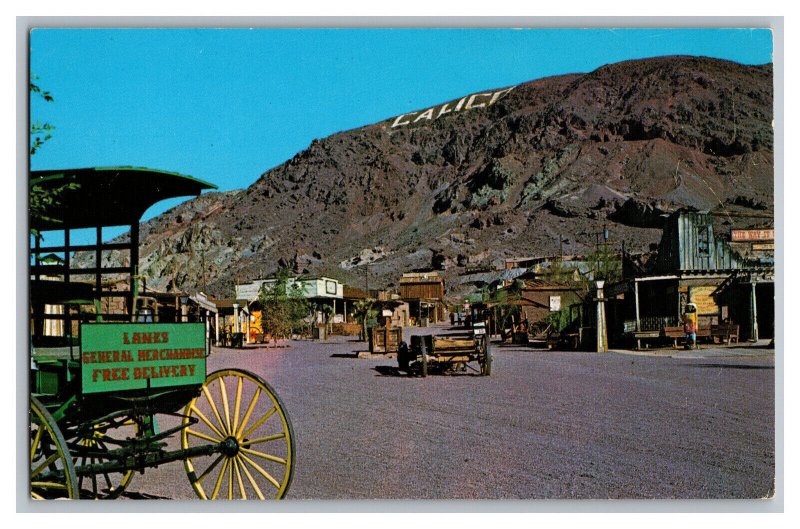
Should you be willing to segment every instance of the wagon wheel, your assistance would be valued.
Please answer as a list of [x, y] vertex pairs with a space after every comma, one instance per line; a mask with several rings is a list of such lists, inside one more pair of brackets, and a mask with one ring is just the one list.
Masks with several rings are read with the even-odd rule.
[[420, 347], [421, 355], [421, 377], [427, 377], [428, 373], [428, 356], [424, 342]]
[[484, 336], [482, 343], [483, 354], [479, 362], [480, 363], [481, 373], [482, 376], [490, 376], [491, 372], [492, 355], [489, 346], [488, 338]]
[[30, 490], [32, 499], [78, 499], [77, 480], [72, 459], [68, 451], [66, 443], [56, 422], [44, 406], [35, 398], [31, 396], [30, 429], [30, 438], [31, 442], [30, 455]]
[[228, 369], [215, 372], [208, 376], [200, 394], [186, 406], [180, 445], [185, 449], [205, 445], [218, 445], [218, 450], [210, 456], [191, 457], [184, 460], [186, 472], [197, 495], [203, 499], [279, 499], [284, 497], [290, 485], [294, 463], [294, 443], [291, 423], [277, 394], [265, 381], [256, 375], [242, 370]]
[[[111, 440], [121, 440], [141, 437], [142, 431], [138, 421], [129, 419], [119, 422], [105, 421], [92, 425], [84, 430], [72, 434], [68, 442], [72, 449], [76, 469], [80, 470], [82, 466], [104, 464], [115, 460], [108, 455], [109, 450], [119, 449], [119, 444]], [[135, 470], [131, 469], [123, 471], [94, 473], [87, 475], [81, 475], [78, 479], [78, 488], [82, 498], [91, 499], [113, 499], [119, 497], [127, 488], [135, 476]]]
[[484, 354], [482, 359], [480, 363], [481, 371], [482, 376], [491, 376], [491, 368], [492, 358], [491, 353], [487, 350]]
[[401, 341], [398, 347], [398, 351], [397, 355], [398, 365], [399, 369], [403, 371], [408, 371], [409, 367], [409, 354], [408, 345], [404, 342]]

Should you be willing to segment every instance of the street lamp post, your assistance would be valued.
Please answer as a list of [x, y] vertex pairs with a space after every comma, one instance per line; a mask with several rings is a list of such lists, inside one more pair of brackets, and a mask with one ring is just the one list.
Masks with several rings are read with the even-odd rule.
[[608, 350], [606, 325], [604, 292], [603, 289], [605, 281], [601, 280], [596, 281], [597, 295], [597, 321], [596, 325], [597, 329], [597, 352], [607, 352]]

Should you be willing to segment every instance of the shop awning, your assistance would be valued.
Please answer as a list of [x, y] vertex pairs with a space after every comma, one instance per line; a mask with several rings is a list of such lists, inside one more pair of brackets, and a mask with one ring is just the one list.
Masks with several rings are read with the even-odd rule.
[[[161, 200], [184, 196], [198, 196], [203, 190], [216, 189], [215, 185], [179, 173], [132, 167], [109, 167], [35, 171], [31, 172], [29, 185], [33, 193], [35, 188], [50, 191], [63, 189], [57, 196], [57, 203], [48, 207], [39, 215], [31, 214], [31, 228], [41, 231], [67, 228], [71, 229], [88, 228], [99, 226], [122, 226], [137, 223], [146, 210]], [[68, 189], [69, 184], [74, 184], [74, 189]]]

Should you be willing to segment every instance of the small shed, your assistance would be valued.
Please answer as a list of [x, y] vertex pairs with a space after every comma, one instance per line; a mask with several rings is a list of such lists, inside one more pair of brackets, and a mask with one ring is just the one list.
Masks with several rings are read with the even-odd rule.
[[420, 324], [424, 322], [435, 323], [445, 320], [445, 307], [444, 299], [445, 283], [444, 278], [434, 271], [420, 272], [404, 273], [400, 280], [399, 288], [400, 298], [408, 303], [411, 317]]
[[581, 302], [584, 290], [582, 285], [577, 283], [567, 284], [561, 284], [540, 279], [524, 280], [521, 296], [522, 303], [521, 308], [524, 319], [528, 321], [531, 326], [543, 321], [555, 312], [566, 310], [574, 304]]

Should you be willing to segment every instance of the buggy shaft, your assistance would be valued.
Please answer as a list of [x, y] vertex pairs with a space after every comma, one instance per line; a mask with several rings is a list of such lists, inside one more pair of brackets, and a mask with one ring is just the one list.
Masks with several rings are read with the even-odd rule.
[[75, 473], [79, 477], [115, 472], [125, 472], [131, 470], [139, 470], [189, 458], [214, 454], [222, 451], [224, 443], [217, 443], [167, 452], [163, 451], [153, 451], [130, 455], [121, 460], [102, 463], [75, 466]]

